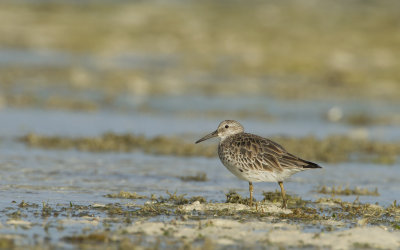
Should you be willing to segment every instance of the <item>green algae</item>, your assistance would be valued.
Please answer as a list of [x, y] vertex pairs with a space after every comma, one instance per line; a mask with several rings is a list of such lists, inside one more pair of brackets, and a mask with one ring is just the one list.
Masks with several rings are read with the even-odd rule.
[[92, 234], [84, 235], [66, 236], [62, 239], [65, 241], [72, 243], [84, 243], [82, 242], [88, 243], [86, 242], [95, 243], [105, 243], [108, 239], [107, 234], [105, 233], [90, 233]]
[[380, 195], [377, 188], [374, 189], [376, 190], [369, 190], [366, 188], [360, 188], [356, 187], [353, 189], [348, 188], [350, 187], [342, 188], [341, 186], [335, 187], [328, 187], [324, 185], [316, 190], [317, 193], [325, 194], [329, 194], [333, 196], [336, 195], [346, 195], [344, 196], [353, 195], [359, 195], [374, 196], [378, 196]]
[[[110, 151], [123, 152], [128, 152], [139, 150], [149, 154], [162, 155], [189, 156], [193, 156], [216, 157], [215, 145], [197, 145], [186, 141], [176, 137], [160, 136], [152, 138], [146, 138], [145, 136], [130, 134], [121, 134], [107, 133], [97, 137], [80, 137], [74, 138], [58, 136], [45, 136], [32, 133], [19, 138], [19, 141], [31, 147], [50, 149], [57, 149], [61, 150], [74, 149], [81, 151], [98, 152], [106, 152]], [[393, 141], [387, 142], [362, 139], [353, 139], [350, 137], [342, 135], [332, 135], [322, 139], [317, 138], [314, 136], [308, 136], [299, 138], [289, 137], [276, 137], [270, 138], [281, 144], [289, 151], [303, 158], [315, 161], [322, 162], [334, 163], [354, 161], [363, 162], [371, 162], [379, 164], [392, 164], [396, 163], [398, 154], [400, 156], [400, 143]], [[200, 174], [189, 180], [206, 180], [206, 176]], [[185, 176], [180, 179], [185, 180]]]
[[194, 196], [189, 199], [189, 203], [192, 203], [197, 201], [201, 203], [205, 203], [207, 202], [206, 198], [205, 198], [201, 196]]
[[206, 199], [204, 197], [200, 196], [194, 196], [190, 198], [185, 198], [186, 194], [177, 195], [177, 191], [173, 192], [175, 193], [169, 193], [171, 192], [167, 191], [166, 192], [168, 196], [169, 197], [165, 197], [161, 196], [158, 198], [157, 197], [157, 202], [162, 204], [163, 203], [172, 203], [175, 205], [182, 205], [192, 203], [196, 201], [198, 201], [202, 203], [206, 203]]
[[195, 175], [193, 176], [180, 176], [179, 179], [181, 179], [183, 181], [188, 182], [193, 181], [200, 182], [204, 182], [208, 180], [207, 175], [207, 174], [203, 172], [200, 172]]
[[[4, 102], [3, 104], [11, 107], [20, 108], [34, 107], [42, 109], [68, 110], [73, 111], [78, 111], [91, 112], [98, 111], [102, 107], [106, 105], [100, 101], [80, 99], [79, 97], [75, 97], [58, 95], [53, 95], [48, 97], [38, 96], [32, 93], [8, 94], [6, 93], [0, 96], [0, 101]], [[41, 89], [40, 85], [37, 90]]]
[[354, 139], [350, 137], [342, 135], [331, 135], [323, 139], [319, 139], [313, 136], [309, 136], [300, 138], [280, 137], [273, 138], [282, 145], [289, 151], [294, 153], [306, 159], [331, 163], [348, 162], [354, 161], [361, 162], [369, 162], [385, 164], [394, 164], [400, 154], [400, 147], [398, 142], [387, 142], [364, 139]]
[[26, 215], [22, 214], [23, 213], [19, 210], [9, 213], [5, 214], [10, 218], [15, 219], [21, 219], [22, 217], [26, 217]]
[[47, 217], [51, 216], [53, 212], [53, 208], [51, 206], [50, 207], [48, 203], [44, 202], [42, 204], [42, 214], [41, 212], [42, 217]]
[[30, 203], [32, 204], [25, 202], [23, 199], [18, 205], [18, 207], [23, 208], [28, 208], [30, 207], [35, 208], [39, 207], [39, 205], [34, 203]]
[[155, 137], [150, 139], [143, 136], [139, 136], [131, 134], [124, 134], [120, 135], [112, 133], [107, 133], [97, 137], [89, 137], [73, 138], [54, 136], [43, 136], [31, 133], [20, 138], [19, 140], [31, 147], [37, 147], [47, 149], [74, 149], [82, 151], [97, 152], [105, 152], [109, 151], [124, 152], [129, 152], [137, 150], [141, 150], [150, 154], [186, 156], [196, 156], [200, 155], [208, 157], [211, 157], [216, 155], [215, 149], [201, 145], [199, 146], [192, 143], [188, 143], [181, 139], [172, 137], [162, 136]]
[[[264, 197], [263, 201], [266, 201], [274, 203], [282, 203], [282, 195], [280, 191], [276, 190], [274, 191], [276, 192], [267, 192], [263, 191], [263, 195]], [[300, 197], [288, 194], [286, 194], [287, 204], [288, 207], [294, 207], [305, 206], [308, 202], [304, 200]]]
[[[250, 198], [244, 198], [239, 194], [236, 192], [232, 190], [226, 194], [226, 203], [234, 203], [243, 204], [247, 205], [250, 204]], [[253, 200], [254, 201], [255, 201], [254, 197]]]
[[[361, 126], [370, 125], [378, 122], [378, 119], [369, 115], [362, 113], [358, 113], [360, 114], [355, 114], [347, 116], [345, 120], [348, 123], [352, 125]], [[381, 120], [380, 122], [382, 122]]]
[[400, 214], [400, 209], [396, 206], [396, 202], [386, 208], [378, 205], [366, 203], [364, 204], [357, 202], [357, 200], [354, 202], [344, 202], [340, 199], [327, 198], [322, 198], [318, 200], [317, 199], [316, 203], [325, 204], [332, 203], [321, 210], [325, 215], [337, 221], [348, 223], [356, 223], [361, 226], [368, 225], [382, 225], [389, 226], [395, 229], [396, 222]]
[[140, 195], [135, 192], [133, 193], [127, 192], [122, 190], [118, 193], [114, 194], [109, 194], [105, 195], [105, 197], [110, 198], [114, 198], [131, 199], [144, 199], [148, 197], [141, 195]]
[[156, 200], [160, 203], [171, 203], [171, 202], [176, 205], [181, 205], [190, 203], [189, 202], [189, 200], [185, 198], [186, 194], [177, 195], [177, 191], [173, 192], [175, 193], [169, 193], [171, 192], [167, 191], [166, 192], [168, 196], [169, 197], [165, 197], [161, 196]]
[[[200, 196], [194, 196], [189, 198], [185, 198], [186, 194], [182, 194], [178, 195], [177, 192], [172, 192], [166, 191], [167, 196], [161, 196], [157, 197], [153, 194], [151, 197], [144, 205], [131, 205], [135, 210], [126, 210], [121, 204], [117, 203], [111, 203], [104, 206], [93, 208], [94, 209], [107, 212], [108, 215], [112, 217], [119, 216], [125, 216], [125, 222], [130, 220], [139, 216], [143, 217], [152, 217], [162, 215], [172, 215], [181, 213], [177, 210], [178, 206], [189, 204], [197, 201], [201, 203], [206, 203], [207, 201], [204, 197]], [[141, 199], [149, 198], [142, 195], [135, 193], [135, 197], [142, 197]], [[108, 198], [121, 198], [118, 194]], [[127, 197], [124, 194], [123, 197]], [[84, 208], [88, 210], [88, 207]]]
[[13, 239], [6, 238], [0, 237], [0, 249], [14, 249], [15, 247], [15, 240]]
[[300, 221], [304, 223], [307, 222], [312, 222], [326, 220], [326, 217], [320, 215], [316, 209], [308, 207], [301, 207], [299, 208], [294, 208], [290, 214], [281, 214], [278, 216], [282, 219], [290, 219], [294, 221], [294, 222], [298, 222]]
[[[248, 205], [250, 204], [250, 198], [245, 198], [236, 192], [232, 190], [226, 194], [226, 203], [234, 203]], [[274, 191], [276, 192], [263, 192], [264, 200], [263, 198], [262, 202], [267, 202], [271, 203], [282, 204], [282, 199], [281, 192], [277, 190]], [[306, 205], [308, 202], [303, 200], [299, 197], [286, 194], [286, 196], [288, 207], [297, 207]], [[253, 204], [256, 204], [256, 201], [253, 197]]]
[[131, 216], [138, 217], [153, 217], [163, 215], [174, 215], [175, 213], [172, 208], [171, 204], [166, 204], [162, 205], [158, 204], [145, 204], [145, 205], [134, 211], [127, 213]]
[[334, 106], [326, 113], [324, 113], [322, 117], [326, 120], [330, 122], [335, 122], [342, 123], [353, 126], [361, 128], [368, 126], [375, 126], [400, 125], [400, 115], [395, 113], [389, 114], [375, 114], [371, 112], [363, 111], [358, 111], [343, 115], [342, 109]]

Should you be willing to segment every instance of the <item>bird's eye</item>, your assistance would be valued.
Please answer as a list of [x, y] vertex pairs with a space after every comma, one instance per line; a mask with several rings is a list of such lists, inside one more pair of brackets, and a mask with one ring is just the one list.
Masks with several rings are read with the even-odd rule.
[[229, 125], [225, 125], [225, 128], [229, 128]]

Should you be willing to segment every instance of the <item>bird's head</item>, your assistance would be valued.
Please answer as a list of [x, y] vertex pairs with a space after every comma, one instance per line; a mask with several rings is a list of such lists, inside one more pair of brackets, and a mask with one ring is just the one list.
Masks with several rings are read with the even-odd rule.
[[226, 139], [228, 137], [239, 133], [243, 133], [244, 129], [242, 125], [238, 122], [233, 120], [226, 120], [222, 122], [221, 122], [218, 127], [215, 131], [203, 137], [197, 141], [195, 142], [198, 143], [207, 140], [214, 137], [218, 137], [222, 140]]

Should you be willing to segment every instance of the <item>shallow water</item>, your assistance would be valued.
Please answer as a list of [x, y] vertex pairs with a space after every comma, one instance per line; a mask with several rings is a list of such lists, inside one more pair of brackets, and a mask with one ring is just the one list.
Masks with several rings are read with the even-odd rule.
[[[37, 202], [46, 201], [98, 202], [110, 201], [104, 195], [122, 190], [141, 193], [150, 197], [150, 194], [165, 195], [166, 190], [190, 196], [203, 196], [209, 200], [220, 202], [225, 200], [225, 193], [232, 189], [239, 191], [243, 196], [248, 194], [248, 183], [239, 180], [224, 168], [217, 158], [180, 158], [172, 156], [159, 156], [147, 155], [140, 152], [132, 153], [84, 153], [71, 150], [66, 151], [29, 149], [16, 145], [12, 150], [2, 142], [1, 153], [1, 176], [3, 196], [3, 202], [7, 200], [24, 199], [24, 193], [29, 193], [25, 200]], [[337, 165], [323, 164], [324, 168], [320, 170], [311, 170], [296, 174], [285, 184], [288, 193], [298, 195], [305, 199], [314, 199], [322, 196], [314, 191], [322, 185], [333, 186], [365, 187], [371, 190], [377, 187], [381, 195], [377, 197], [363, 196], [359, 197], [360, 202], [378, 203], [387, 206], [397, 199], [400, 190], [398, 185], [400, 169], [394, 166], [353, 163], [346, 163]], [[272, 191], [279, 188], [275, 183], [256, 183], [255, 188], [256, 199], [262, 199], [261, 191]], [[178, 177], [194, 175], [199, 172], [207, 173], [208, 182], [189, 182], [181, 181]], [[353, 201], [356, 196], [340, 197], [348, 201]]]
[[[307, 107], [312, 107], [316, 104], [311, 102], [301, 107], [295, 102], [288, 106], [279, 106], [280, 101], [263, 101], [265, 106], [269, 107], [268, 103], [274, 103], [270, 110], [280, 116], [272, 120], [259, 119], [256, 115], [246, 118], [237, 117], [237, 115], [226, 115], [222, 113], [220, 118], [207, 115], [207, 110], [229, 108], [231, 103], [236, 102], [236, 99], [227, 98], [224, 105], [217, 104], [198, 110], [193, 110], [192, 114], [180, 113], [191, 109], [190, 105], [182, 104], [187, 99], [183, 97], [181, 108], [173, 112], [168, 112], [171, 108], [167, 100], [159, 100], [155, 98], [154, 103], [160, 106], [160, 113], [146, 113], [134, 111], [126, 112], [105, 111], [85, 113], [63, 111], [20, 109], [0, 109], [0, 117], [2, 124], [0, 131], [0, 136], [20, 136], [26, 133], [32, 132], [45, 135], [94, 136], [107, 132], [143, 134], [147, 136], [166, 135], [189, 135], [194, 142], [197, 137], [215, 130], [219, 122], [225, 119], [239, 119], [245, 127], [246, 131], [265, 136], [281, 135], [290, 136], [301, 136], [314, 135], [322, 138], [332, 134], [346, 134], [351, 135], [361, 130], [363, 136], [373, 139], [384, 140], [400, 140], [400, 131], [396, 125], [384, 125], [352, 126], [342, 123], [329, 122], [322, 118], [330, 106], [323, 105], [317, 109], [308, 110]], [[200, 107], [211, 102], [208, 98], [203, 98], [193, 106]], [[173, 103], [179, 98], [172, 98], [168, 99]], [[298, 113], [302, 113], [304, 117], [299, 117]], [[159, 101], [165, 105], [157, 104]], [[251, 106], [245, 108], [251, 110]], [[193, 116], [198, 113], [198, 117]]]
[[[58, 183], [65, 181], [64, 186], [73, 181], [75, 188], [82, 188], [93, 182], [77, 181], [81, 178], [92, 177], [96, 173], [101, 174], [98, 178], [101, 183], [106, 178], [112, 180], [113, 191], [125, 188], [119, 184], [137, 183], [136, 185], [124, 187], [144, 190], [153, 188], [153, 185], [143, 185], [135, 181], [135, 177], [161, 187], [155, 190], [180, 190], [182, 185], [194, 186], [194, 183], [181, 183], [171, 176], [193, 175], [197, 172], [206, 172], [211, 183], [196, 183], [191, 192], [218, 189], [218, 187], [228, 187], [224, 191], [235, 187], [246, 189], [247, 184], [236, 180], [222, 165], [217, 158], [212, 159], [198, 158], [182, 158], [170, 156], [157, 156], [140, 153], [85, 153], [74, 151], [41, 150], [28, 148], [16, 141], [16, 137], [32, 132], [40, 134], [66, 136], [96, 136], [106, 132], [143, 134], [150, 137], [158, 135], [182, 135], [190, 142], [215, 129], [217, 120], [213, 118], [203, 119], [189, 119], [179, 116], [145, 114], [141, 113], [116, 113], [106, 112], [84, 113], [33, 110], [3, 109], [0, 113], [2, 124], [0, 128], [0, 147], [2, 158], [2, 171], [16, 170], [20, 172], [7, 172], [1, 177], [6, 181], [19, 177], [8, 185], [19, 183], [30, 184], [31, 180], [26, 182], [25, 178], [37, 177], [40, 183], [56, 179]], [[356, 163], [346, 163], [334, 165], [323, 164], [324, 170], [307, 171], [293, 176], [292, 181], [288, 184], [288, 190], [302, 190], [301, 183], [306, 183], [304, 195], [317, 186], [325, 184], [329, 186], [348, 185], [352, 187], [359, 186], [377, 187], [382, 194], [378, 199], [385, 204], [391, 203], [396, 197], [391, 195], [393, 190], [387, 193], [387, 198], [383, 190], [388, 190], [387, 183], [396, 183], [396, 176], [399, 171], [397, 165], [392, 166]], [[266, 136], [280, 134], [291, 136], [302, 136], [319, 132], [321, 137], [336, 133], [351, 133], [353, 127], [317, 120], [300, 121], [295, 117], [291, 117], [290, 122], [282, 121], [267, 122], [251, 119], [241, 121], [249, 131]], [[384, 129], [380, 126], [370, 127], [370, 134], [383, 135], [377, 132]], [[397, 138], [397, 134], [386, 130], [383, 137]], [[67, 176], [79, 174], [80, 178], [69, 178]], [[217, 140], [206, 142], [217, 146]], [[162, 177], [172, 177], [171, 183]], [[120, 172], [118, 176], [111, 175], [116, 171]], [[215, 199], [219, 196], [211, 196], [206, 198]], [[271, 184], [270, 188], [276, 188], [276, 184]], [[261, 187], [270, 184], [256, 184]], [[69, 171], [61, 171], [65, 167]], [[51, 177], [45, 174], [51, 172]], [[190, 187], [182, 186], [185, 190]], [[7, 174], [14, 174], [6, 178]]]
[[[72, 204], [86, 205], [116, 203], [125, 204], [143, 204], [144, 200], [106, 199], [105, 194], [117, 193], [122, 190], [147, 195], [165, 196], [167, 191], [188, 196], [203, 196], [209, 201], [224, 202], [226, 193], [230, 190], [235, 190], [243, 196], [248, 196], [248, 183], [239, 180], [226, 170], [217, 158], [158, 156], [144, 154], [140, 152], [128, 153], [88, 153], [71, 150], [45, 150], [29, 148], [14, 139], [29, 132], [42, 134], [76, 136], [90, 136], [112, 131], [119, 133], [136, 133], [152, 136], [163, 134], [183, 134], [187, 140], [194, 140], [216, 126], [216, 119], [188, 119], [182, 116], [156, 115], [137, 113], [111, 113], [107, 112], [83, 113], [31, 110], [3, 109], [0, 113], [2, 124], [0, 131], [0, 185], [0, 211], [4, 211], [1, 216], [0, 221], [5, 226], [10, 219], [6, 211], [15, 211], [21, 201], [37, 204], [42, 208], [43, 202], [55, 209]], [[362, 196], [358, 198], [360, 202], [377, 203], [386, 207], [399, 199], [400, 189], [400, 168], [396, 165], [392, 166], [357, 163], [344, 163], [335, 165], [323, 163], [324, 169], [307, 171], [294, 175], [285, 185], [288, 194], [297, 195], [306, 200], [314, 200], [325, 196], [314, 192], [320, 186], [343, 186], [367, 188], [371, 190], [378, 188], [380, 197]], [[321, 125], [325, 121], [311, 120], [301, 121], [296, 117], [288, 118], [290, 122], [285, 119], [275, 122], [268, 122], [251, 119], [242, 122], [257, 133], [262, 131], [265, 135], [279, 133], [294, 136], [301, 136], [314, 132], [323, 137], [333, 132], [350, 133], [353, 128], [337, 124], [326, 127]], [[20, 243], [31, 244], [44, 241], [49, 235], [43, 226], [43, 220], [27, 212], [23, 220], [33, 223], [29, 228], [6, 226], [0, 229], [0, 233], [24, 236]], [[87, 226], [93, 230], [102, 226], [75, 223], [63, 224], [63, 230], [55, 229], [60, 220], [72, 218], [65, 213], [62, 217], [49, 219], [51, 233], [50, 242], [57, 243], [61, 237], [81, 234]], [[262, 200], [262, 191], [273, 191], [279, 188], [276, 183], [258, 183], [254, 186], [256, 200]], [[208, 180], [204, 182], [184, 182], [178, 177], [193, 175], [199, 172], [206, 172]], [[96, 211], [91, 216], [102, 218], [108, 216], [103, 212]], [[345, 201], [355, 201], [357, 196], [339, 196]], [[388, 137], [397, 136], [384, 131]], [[378, 131], [382, 128], [371, 128], [371, 131]], [[210, 143], [217, 145], [217, 140]], [[304, 229], [313, 231], [317, 229]]]

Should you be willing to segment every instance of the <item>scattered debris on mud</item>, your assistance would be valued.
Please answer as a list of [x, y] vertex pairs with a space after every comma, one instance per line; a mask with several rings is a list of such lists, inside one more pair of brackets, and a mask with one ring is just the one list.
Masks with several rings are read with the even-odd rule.
[[[166, 196], [154, 197], [149, 199], [142, 205], [130, 203], [118, 203], [83, 205], [73, 204], [59, 204], [55, 205], [20, 202], [15, 202], [7, 209], [9, 220], [1, 227], [19, 227], [26, 232], [30, 230], [45, 231], [57, 230], [61, 236], [59, 243], [51, 243], [58, 247], [67, 244], [83, 247], [99, 244], [117, 248], [136, 246], [151, 247], [161, 244], [172, 247], [182, 247], [193, 244], [203, 247], [212, 246], [212, 249], [236, 245], [245, 246], [269, 246], [318, 247], [331, 245], [340, 238], [340, 246], [346, 248], [361, 246], [388, 248], [400, 247], [398, 240], [400, 236], [399, 226], [400, 208], [396, 202], [387, 207], [377, 205], [346, 202], [331, 198], [322, 198], [314, 202], [305, 201], [298, 197], [289, 196], [288, 210], [280, 208], [280, 201], [275, 201], [280, 192], [265, 193], [266, 200], [255, 202], [253, 207], [249, 207], [242, 198], [233, 192], [227, 193], [227, 203], [208, 202], [204, 197], [187, 197], [168, 192]], [[12, 236], [3, 235], [0, 241], [0, 246], [5, 248], [20, 245], [23, 240], [16, 235]], [[135, 193], [120, 192], [116, 195], [110, 195], [110, 200], [134, 196], [144, 198], [145, 196]]]

